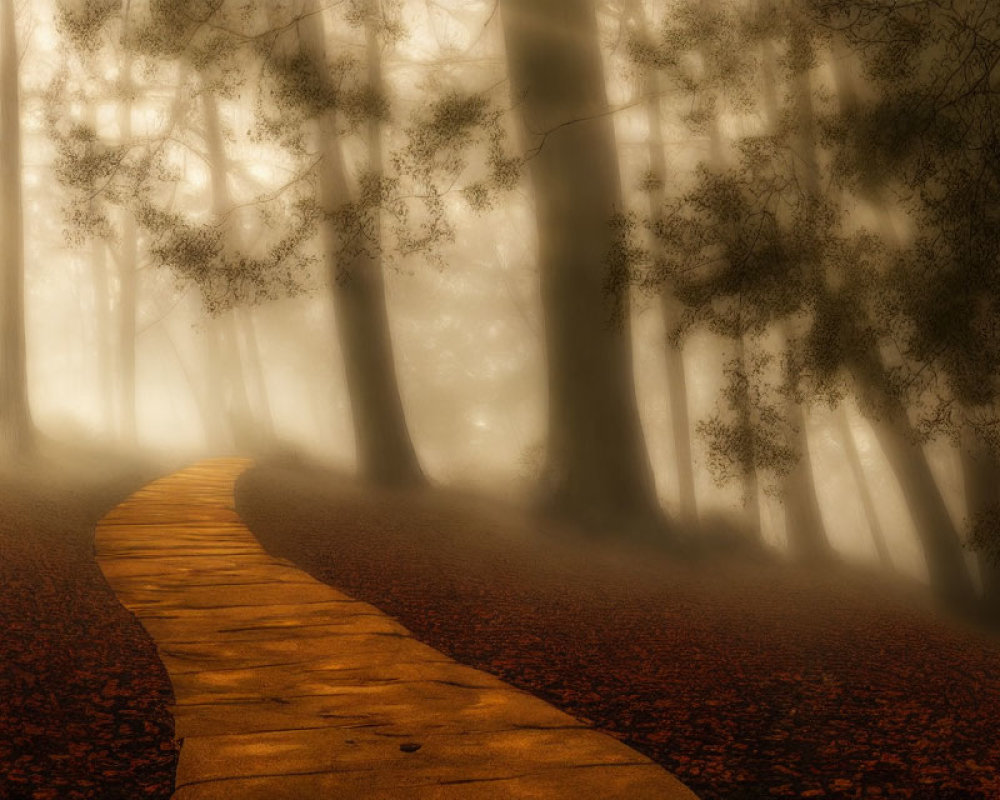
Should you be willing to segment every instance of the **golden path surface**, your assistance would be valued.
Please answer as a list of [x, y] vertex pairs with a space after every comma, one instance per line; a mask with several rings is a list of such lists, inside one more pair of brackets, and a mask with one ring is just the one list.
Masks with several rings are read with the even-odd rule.
[[696, 800], [695, 795], [665, 770], [621, 743], [488, 674], [460, 664], [420, 642], [386, 614], [313, 579], [286, 561], [269, 556], [234, 512], [233, 483], [250, 461], [220, 458], [201, 463], [147, 485], [109, 513], [98, 525], [96, 545], [98, 563], [123, 604], [136, 615], [154, 640], [174, 686], [176, 734], [182, 741], [174, 798], [178, 800], [363, 800], [466, 800], [524, 798], [661, 800]]

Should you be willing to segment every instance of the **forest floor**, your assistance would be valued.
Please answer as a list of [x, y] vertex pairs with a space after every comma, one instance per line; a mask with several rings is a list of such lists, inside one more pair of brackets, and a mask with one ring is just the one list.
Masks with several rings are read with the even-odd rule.
[[[904, 584], [845, 568], [805, 573], [774, 561], [688, 560], [657, 552], [617, 553], [598, 544], [583, 546], [566, 532], [455, 493], [371, 492], [326, 471], [271, 464], [252, 469], [238, 484], [238, 510], [264, 545], [338, 588], [395, 616], [420, 639], [473, 667], [487, 670], [620, 738], [673, 772], [705, 800], [780, 797], [1000, 798], [1000, 638], [950, 623], [919, 602]], [[98, 471], [106, 456], [72, 457], [43, 479], [29, 471], [0, 475], [0, 799], [169, 798], [176, 760], [170, 685], [150, 639], [112, 594], [93, 559], [94, 525], [103, 514], [160, 470], [124, 461]]]
[[4, 800], [47, 800], [168, 798], [172, 791], [177, 752], [167, 705], [172, 699], [170, 684], [152, 642], [137, 621], [120, 605], [94, 561], [93, 543], [96, 523], [107, 511], [162, 470], [147, 465], [117, 459], [111, 454], [60, 451], [46, 454], [47, 465], [0, 474], [0, 797]]
[[327, 471], [272, 464], [251, 469], [237, 484], [237, 510], [271, 555], [288, 558], [317, 577], [399, 619], [419, 639], [464, 663], [491, 673], [608, 732], [662, 764], [706, 800], [774, 797], [988, 799], [1000, 798], [1000, 637], [949, 622], [923, 603], [912, 586], [845, 566], [805, 572], [775, 560], [697, 559], [649, 551], [617, 552], [601, 544], [582, 545], [569, 532], [458, 494], [446, 492], [372, 492]]

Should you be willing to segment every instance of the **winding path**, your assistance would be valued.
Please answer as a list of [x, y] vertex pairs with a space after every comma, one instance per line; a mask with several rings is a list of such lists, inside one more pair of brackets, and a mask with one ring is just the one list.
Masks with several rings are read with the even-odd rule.
[[233, 483], [251, 463], [240, 458], [206, 461], [149, 484], [114, 509], [99, 523], [96, 539], [97, 560], [114, 592], [152, 636], [174, 687], [176, 734], [182, 741], [174, 800], [314, 800], [400, 800], [561, 799], [696, 800], [695, 795], [659, 766], [615, 740], [486, 673], [461, 665], [413, 638], [407, 630], [374, 607], [352, 599], [265, 552], [234, 511]]

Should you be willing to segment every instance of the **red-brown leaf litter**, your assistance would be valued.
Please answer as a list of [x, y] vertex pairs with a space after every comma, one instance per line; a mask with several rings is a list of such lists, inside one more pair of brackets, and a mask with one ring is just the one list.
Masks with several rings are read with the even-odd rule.
[[238, 483], [236, 507], [271, 553], [291, 559], [317, 577], [396, 616], [421, 639], [461, 661], [493, 673], [610, 732], [671, 770], [705, 800], [751, 798], [1000, 798], [1000, 638], [948, 622], [914, 600], [904, 583], [842, 567], [803, 572], [773, 560], [691, 560], [649, 551], [618, 555], [604, 546], [583, 547], [563, 532], [452, 494], [372, 492], [327, 474], [271, 466], [255, 468]]
[[168, 798], [172, 792], [177, 753], [172, 720], [166, 709], [172, 698], [169, 682], [150, 639], [109, 589], [93, 558], [95, 524], [108, 510], [144, 482], [142, 477], [118, 475], [114, 478], [6, 479], [0, 481], [0, 798], [7, 800], [48, 800]]
[[[268, 549], [398, 618], [422, 639], [466, 663], [493, 672], [617, 736], [677, 774], [705, 800], [751, 798], [1000, 798], [1000, 638], [950, 623], [918, 603], [902, 583], [842, 568], [807, 572], [768, 559], [701, 561], [647, 551], [616, 553], [604, 545], [584, 545], [568, 531], [450, 492], [374, 492], [327, 472], [269, 465], [251, 470], [238, 485], [238, 510]], [[26, 479], [0, 481], [0, 797], [5, 800], [169, 798], [177, 756], [170, 714], [171, 688], [150, 640], [109, 590], [93, 559], [93, 525], [142, 480], [134, 476], [43, 484]]]

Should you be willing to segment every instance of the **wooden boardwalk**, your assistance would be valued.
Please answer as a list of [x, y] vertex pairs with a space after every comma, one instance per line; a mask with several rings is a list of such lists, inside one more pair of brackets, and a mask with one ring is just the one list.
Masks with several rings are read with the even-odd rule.
[[203, 462], [146, 486], [108, 514], [99, 524], [96, 541], [98, 563], [123, 604], [139, 618], [154, 640], [174, 686], [176, 731], [182, 742], [174, 799], [179, 800], [360, 800], [364, 798], [462, 800], [532, 798], [659, 800], [693, 800], [695, 796], [665, 770], [626, 746], [488, 674], [459, 664], [415, 639], [402, 626], [376, 609], [311, 578], [288, 562], [268, 555], [234, 512], [233, 483], [250, 462], [235, 458]]

